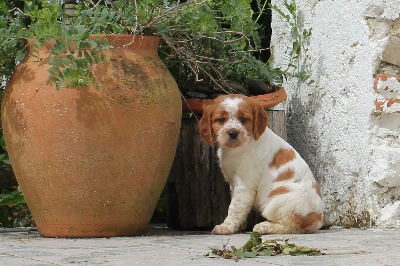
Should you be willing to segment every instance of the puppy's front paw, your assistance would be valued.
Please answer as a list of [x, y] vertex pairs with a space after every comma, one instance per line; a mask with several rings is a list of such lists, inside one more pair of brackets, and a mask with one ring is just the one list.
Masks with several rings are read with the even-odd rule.
[[232, 227], [225, 224], [220, 224], [222, 225], [216, 225], [212, 231], [212, 234], [219, 235], [225, 235], [237, 233], [235, 232], [238, 230], [234, 230]]

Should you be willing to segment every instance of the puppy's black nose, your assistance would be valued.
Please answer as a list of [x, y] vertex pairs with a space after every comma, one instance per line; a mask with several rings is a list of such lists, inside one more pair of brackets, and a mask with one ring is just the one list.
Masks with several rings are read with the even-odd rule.
[[228, 134], [231, 139], [236, 139], [238, 135], [239, 134], [237, 130], [230, 130], [229, 129]]

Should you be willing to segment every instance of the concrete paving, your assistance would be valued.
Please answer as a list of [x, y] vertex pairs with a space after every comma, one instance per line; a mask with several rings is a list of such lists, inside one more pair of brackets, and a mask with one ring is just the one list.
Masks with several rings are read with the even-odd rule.
[[169, 230], [161, 226], [151, 226], [148, 235], [139, 237], [102, 238], [92, 239], [77, 239], [45, 238], [40, 236], [38, 232], [30, 230], [0, 230], [0, 265], [10, 266], [29, 265], [144, 265], [275, 265], [320, 265], [324, 266], [337, 265], [400, 265], [400, 230], [367, 229], [369, 230], [335, 228], [327, 230], [322, 230], [314, 234], [306, 235], [263, 235], [263, 240], [280, 237], [288, 238], [289, 242], [320, 249], [326, 255], [318, 256], [288, 256], [280, 255], [273, 257], [260, 257], [236, 261], [225, 259], [204, 257], [210, 251], [209, 247], [215, 247], [222, 248], [223, 245], [241, 247], [249, 238], [249, 233], [226, 236], [211, 235], [210, 232], [186, 232]]

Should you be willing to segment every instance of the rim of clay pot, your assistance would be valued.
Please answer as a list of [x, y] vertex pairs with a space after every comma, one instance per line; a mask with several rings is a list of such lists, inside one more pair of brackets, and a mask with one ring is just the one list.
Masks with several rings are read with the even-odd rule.
[[[278, 89], [274, 92], [266, 94], [253, 96], [248, 96], [258, 101], [263, 108], [269, 108], [273, 107], [287, 99], [286, 93], [283, 87], [278, 87]], [[203, 114], [203, 107], [213, 102], [213, 99], [204, 99], [186, 98], [182, 98], [182, 112], [193, 112], [196, 114]]]

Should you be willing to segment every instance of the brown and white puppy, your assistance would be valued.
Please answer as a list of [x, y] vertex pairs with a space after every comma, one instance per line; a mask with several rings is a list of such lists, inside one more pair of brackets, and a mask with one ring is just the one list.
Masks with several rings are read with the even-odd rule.
[[255, 225], [253, 231], [263, 234], [313, 233], [323, 225], [323, 203], [320, 190], [308, 165], [294, 149], [291, 145], [267, 128], [268, 115], [256, 101], [242, 95], [227, 95], [218, 97], [213, 103], [205, 107], [203, 116], [199, 122], [199, 128], [202, 139], [212, 146], [217, 142], [219, 162], [226, 181], [230, 184], [232, 197], [227, 216], [223, 223], [214, 227], [212, 234], [230, 234], [239, 232], [246, 221], [248, 215], [252, 208], [258, 210], [267, 221]]

